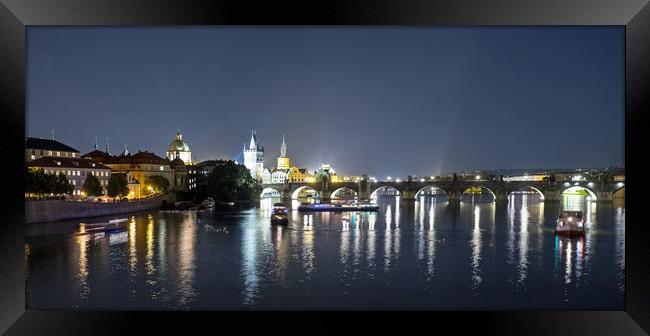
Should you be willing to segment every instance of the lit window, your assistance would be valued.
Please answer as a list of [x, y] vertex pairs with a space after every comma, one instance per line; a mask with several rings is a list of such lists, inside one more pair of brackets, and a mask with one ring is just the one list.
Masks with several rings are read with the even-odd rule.
[[76, 153], [71, 153], [73, 158], [74, 158]]
[[56, 152], [57, 154], [57, 156], [61, 156], [60, 153], [61, 152]]
[[52, 156], [52, 151], [48, 151], [48, 156]]
[[31, 157], [32, 161], [33, 160], [35, 159], [35, 155], [32, 154]]
[[162, 166], [160, 166], [160, 170], [163, 171], [164, 169], [164, 167]]
[[76, 185], [76, 180], [72, 180], [72, 184], [75, 185]]

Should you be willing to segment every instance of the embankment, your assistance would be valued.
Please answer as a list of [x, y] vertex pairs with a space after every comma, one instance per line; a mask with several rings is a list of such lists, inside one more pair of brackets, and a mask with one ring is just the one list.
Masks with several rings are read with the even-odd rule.
[[158, 197], [142, 200], [126, 202], [104, 203], [79, 202], [59, 200], [35, 200], [25, 201], [25, 223], [35, 223], [65, 220], [121, 214], [141, 211], [155, 209], [161, 207], [167, 196], [160, 196]]

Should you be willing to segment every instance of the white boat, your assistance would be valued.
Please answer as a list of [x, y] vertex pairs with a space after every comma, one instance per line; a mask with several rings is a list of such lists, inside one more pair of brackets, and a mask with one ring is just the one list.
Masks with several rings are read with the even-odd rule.
[[584, 235], [585, 231], [585, 223], [582, 211], [562, 211], [559, 216], [557, 222], [555, 232], [556, 234], [572, 236], [577, 236]]
[[117, 219], [109, 220], [110, 225], [111, 224], [115, 224], [124, 222], [128, 221], [128, 218], [120, 218], [122, 219]]

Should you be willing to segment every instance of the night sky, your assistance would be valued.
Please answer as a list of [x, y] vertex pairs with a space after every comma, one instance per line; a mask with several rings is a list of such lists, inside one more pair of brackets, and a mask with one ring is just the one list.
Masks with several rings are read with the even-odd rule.
[[54, 128], [56, 139], [85, 153], [93, 149], [96, 135], [103, 149], [108, 136], [112, 152], [148, 150], [162, 156], [179, 129], [199, 160], [219, 158], [242, 159], [241, 150], [254, 128], [265, 147], [265, 166], [272, 168], [279, 153], [282, 134], [286, 134], [289, 155], [294, 163], [311, 170], [330, 162], [339, 174], [384, 176], [428, 175], [466, 169], [602, 167], [624, 165], [624, 29], [619, 27], [475, 28], [356, 28], [350, 27], [328, 28], [212, 28], [74, 28], [28, 27], [27, 136], [50, 138]]

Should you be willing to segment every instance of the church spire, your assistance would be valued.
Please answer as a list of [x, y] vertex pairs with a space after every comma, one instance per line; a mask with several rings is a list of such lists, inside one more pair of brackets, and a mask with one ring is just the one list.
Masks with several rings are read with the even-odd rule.
[[55, 140], [55, 132], [53, 128], [51, 132], [52, 136], [52, 140]]
[[109, 154], [110, 154], [109, 138], [107, 136], [106, 141], [106, 153]]
[[178, 140], [182, 140], [182, 135], [180, 131], [181, 130], [178, 130], [176, 135], [176, 139]]
[[285, 140], [285, 135], [283, 134], [281, 149], [281, 153], [280, 156], [284, 158], [285, 157], [287, 156], [287, 148]]
[[128, 145], [124, 144], [124, 150], [122, 154], [124, 156], [130, 155], [129, 154], [129, 150], [128, 152], [127, 146]]
[[255, 149], [258, 147], [257, 144], [256, 131], [254, 130], [252, 130], [250, 143], [249, 145], [249, 149]]
[[96, 135], [95, 138], [95, 142], [94, 149], [97, 150], [98, 150], [98, 139]]

